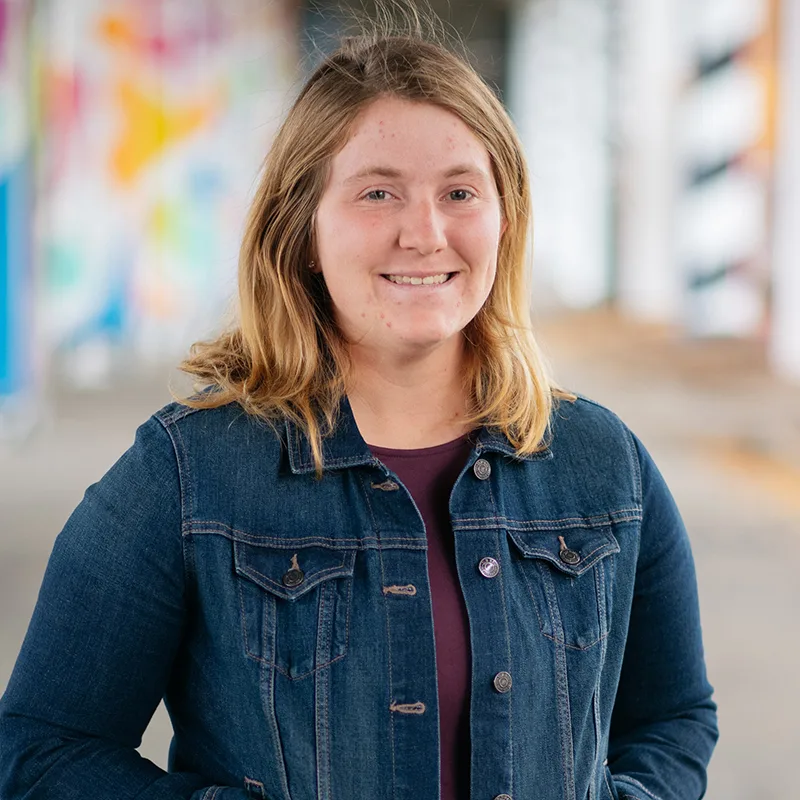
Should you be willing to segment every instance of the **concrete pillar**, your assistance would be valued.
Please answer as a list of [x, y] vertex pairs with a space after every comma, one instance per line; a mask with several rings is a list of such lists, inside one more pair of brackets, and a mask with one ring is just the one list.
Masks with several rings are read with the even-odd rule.
[[796, 0], [787, 0], [781, 4], [779, 23], [779, 111], [775, 168], [775, 191], [772, 305], [772, 326], [770, 344], [770, 356], [776, 371], [787, 378], [800, 382], [800, 229], [797, 224], [800, 216], [800, 76], [800, 6]]
[[534, 210], [534, 278], [535, 304], [581, 308], [599, 304], [609, 296], [612, 241], [612, 194], [609, 152], [609, 0], [518, 0], [511, 11], [507, 102], [520, 134], [531, 169]]
[[685, 46], [680, 34], [681, 4], [671, 0], [620, 0], [618, 22], [619, 94], [619, 200], [617, 296], [619, 305], [628, 314], [655, 321], [676, 322], [680, 319], [683, 296], [682, 276], [678, 266], [675, 242], [675, 206], [679, 183], [676, 137], [678, 101], [686, 63]]

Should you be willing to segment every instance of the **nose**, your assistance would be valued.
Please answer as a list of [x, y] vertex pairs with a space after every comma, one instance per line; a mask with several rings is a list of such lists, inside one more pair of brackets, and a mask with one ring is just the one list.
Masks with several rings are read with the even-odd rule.
[[420, 200], [408, 205], [401, 215], [401, 222], [399, 236], [399, 244], [401, 248], [417, 250], [421, 255], [431, 255], [445, 248], [447, 243], [444, 226], [440, 211], [436, 208], [435, 201], [427, 200]]

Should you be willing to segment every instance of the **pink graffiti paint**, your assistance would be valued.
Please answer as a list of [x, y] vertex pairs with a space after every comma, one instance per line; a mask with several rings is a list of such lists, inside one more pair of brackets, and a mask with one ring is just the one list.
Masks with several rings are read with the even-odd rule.
[[123, 13], [113, 14], [103, 18], [100, 27], [100, 34], [103, 39], [117, 49], [130, 51], [148, 56], [158, 63], [166, 65], [196, 58], [198, 49], [217, 44], [224, 39], [226, 31], [224, 18], [219, 11], [208, 10], [197, 19], [187, 16], [181, 25], [166, 31], [163, 27], [162, 11], [159, 5], [145, 5], [139, 8], [136, 15]]
[[80, 73], [61, 73], [51, 69], [44, 69], [42, 75], [43, 117], [45, 125], [50, 134], [48, 146], [49, 150], [44, 176], [47, 186], [51, 186], [60, 180], [68, 166], [70, 150], [83, 107], [84, 88]]
[[6, 41], [6, 32], [8, 17], [7, 0], [0, 0], [0, 64], [3, 61]]

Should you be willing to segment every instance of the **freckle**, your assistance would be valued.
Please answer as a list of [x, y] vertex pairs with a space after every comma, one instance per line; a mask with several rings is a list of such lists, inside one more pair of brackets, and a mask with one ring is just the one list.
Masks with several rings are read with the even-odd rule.
[[362, 318], [365, 318], [366, 316], [366, 312], [362, 312], [361, 315]]
[[382, 311], [380, 314], [380, 318], [383, 319], [385, 319], [385, 315]]

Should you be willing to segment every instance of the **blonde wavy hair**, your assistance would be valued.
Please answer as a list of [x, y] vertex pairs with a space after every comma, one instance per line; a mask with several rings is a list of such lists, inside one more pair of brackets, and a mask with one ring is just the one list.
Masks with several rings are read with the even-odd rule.
[[237, 401], [246, 411], [271, 421], [289, 417], [302, 427], [310, 441], [319, 476], [322, 472], [321, 439], [333, 431], [352, 367], [347, 344], [334, 321], [330, 300], [322, 276], [307, 267], [314, 258], [314, 216], [328, 178], [331, 159], [345, 145], [357, 116], [375, 99], [388, 96], [436, 105], [458, 116], [484, 145], [489, 153], [507, 227], [499, 245], [496, 279], [485, 305], [462, 332], [470, 346], [463, 380], [468, 403], [467, 424], [492, 426], [502, 431], [521, 456], [544, 448], [554, 399], [566, 395], [552, 383], [531, 329], [526, 243], [531, 214], [528, 172], [518, 137], [501, 102], [468, 63], [430, 33], [418, 18], [402, 33], [375, 30], [342, 40], [341, 47], [323, 60], [305, 84], [273, 141], [247, 220], [240, 253], [238, 324], [212, 341], [196, 343], [180, 368], [211, 390], [180, 399], [187, 406], [206, 409]]

